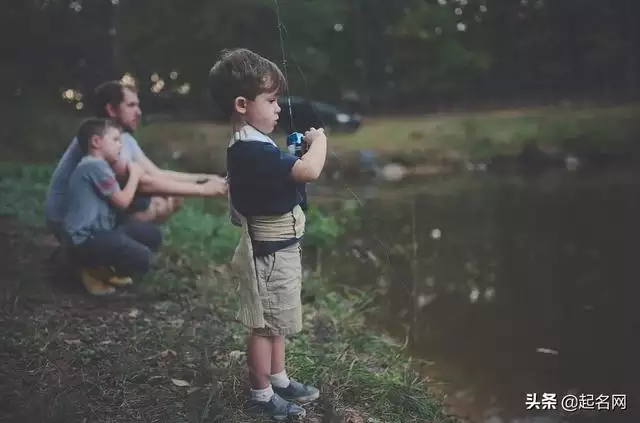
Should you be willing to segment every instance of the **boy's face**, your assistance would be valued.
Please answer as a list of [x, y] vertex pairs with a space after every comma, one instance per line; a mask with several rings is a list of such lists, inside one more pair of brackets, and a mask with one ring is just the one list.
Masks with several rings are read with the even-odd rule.
[[273, 132], [278, 121], [279, 113], [281, 109], [278, 104], [278, 92], [272, 93], [264, 93], [260, 94], [253, 100], [241, 98], [236, 99], [236, 109], [243, 117], [245, 121], [260, 131], [266, 134]]
[[120, 138], [121, 132], [116, 128], [112, 127], [108, 127], [105, 132], [103, 136], [98, 139], [99, 148], [105, 160], [110, 163], [115, 163], [119, 158], [122, 147], [121, 139]]
[[110, 106], [108, 106], [108, 113], [110, 117], [116, 119], [120, 125], [129, 131], [133, 132], [137, 127], [142, 113], [140, 107], [139, 98], [137, 94], [129, 89], [125, 88], [123, 90], [123, 101], [114, 109]]

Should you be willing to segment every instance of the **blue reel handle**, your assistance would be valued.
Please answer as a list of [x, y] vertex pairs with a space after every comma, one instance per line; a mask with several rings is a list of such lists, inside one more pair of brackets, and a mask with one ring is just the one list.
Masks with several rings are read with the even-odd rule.
[[290, 153], [295, 155], [299, 157], [303, 155], [306, 151], [306, 145], [304, 141], [304, 137], [302, 133], [297, 132], [293, 132], [288, 135], [286, 140], [288, 149]]
[[298, 132], [291, 132], [287, 137], [287, 142], [291, 142], [300, 143], [303, 141], [304, 137], [304, 136], [302, 133]]

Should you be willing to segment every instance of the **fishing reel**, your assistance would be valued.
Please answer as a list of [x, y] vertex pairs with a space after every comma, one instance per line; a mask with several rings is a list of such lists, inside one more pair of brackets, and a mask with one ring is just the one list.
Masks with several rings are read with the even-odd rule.
[[301, 157], [307, 152], [308, 146], [306, 142], [304, 141], [304, 137], [302, 133], [297, 132], [293, 132], [288, 135], [286, 140], [287, 146], [289, 152], [297, 157]]

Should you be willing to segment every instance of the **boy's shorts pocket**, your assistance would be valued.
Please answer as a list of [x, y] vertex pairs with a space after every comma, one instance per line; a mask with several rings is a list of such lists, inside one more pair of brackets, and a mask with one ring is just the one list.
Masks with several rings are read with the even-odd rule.
[[302, 329], [301, 285], [302, 272], [300, 248], [297, 243], [267, 256], [256, 259], [256, 273], [258, 280], [258, 286], [265, 319], [267, 324], [265, 331], [269, 336], [286, 335], [296, 333]]

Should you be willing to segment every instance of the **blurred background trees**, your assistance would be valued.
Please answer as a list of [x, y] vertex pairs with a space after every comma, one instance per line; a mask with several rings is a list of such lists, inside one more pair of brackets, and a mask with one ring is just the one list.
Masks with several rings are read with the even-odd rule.
[[[640, 10], [637, 0], [626, 0], [280, 0], [291, 93], [341, 105], [348, 103], [366, 113], [398, 114], [453, 109], [525, 106], [569, 101], [586, 102], [622, 102], [637, 99], [639, 34], [633, 21]], [[0, 15], [0, 43], [2, 47], [0, 111], [12, 122], [2, 135], [15, 138], [26, 120], [59, 112], [73, 114], [87, 110], [86, 95], [102, 80], [130, 75], [139, 84], [145, 112], [166, 113], [195, 119], [210, 116], [211, 110], [205, 87], [207, 73], [222, 48], [248, 47], [281, 64], [282, 60], [274, 0], [6, 0]]]

